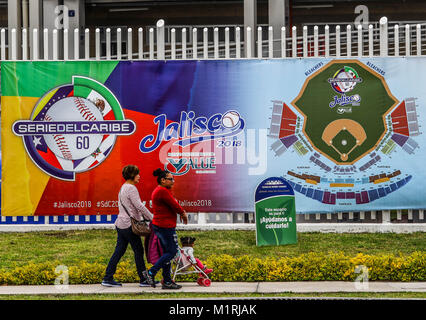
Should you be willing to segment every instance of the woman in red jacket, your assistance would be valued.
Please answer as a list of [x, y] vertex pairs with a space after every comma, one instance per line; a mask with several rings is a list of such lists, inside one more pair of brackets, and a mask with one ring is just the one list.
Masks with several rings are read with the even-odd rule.
[[177, 215], [179, 215], [183, 223], [187, 224], [188, 219], [186, 213], [172, 195], [171, 190], [174, 184], [174, 179], [171, 173], [160, 169], [156, 169], [153, 174], [157, 177], [158, 186], [154, 190], [151, 197], [153, 209], [153, 219], [151, 224], [154, 232], [160, 240], [163, 250], [163, 254], [155, 264], [148, 272], [147, 281], [152, 287], [156, 287], [154, 279], [157, 272], [162, 268], [163, 280], [162, 289], [179, 289], [182, 287], [171, 280], [171, 261], [178, 252], [178, 243], [176, 231], [176, 225]]

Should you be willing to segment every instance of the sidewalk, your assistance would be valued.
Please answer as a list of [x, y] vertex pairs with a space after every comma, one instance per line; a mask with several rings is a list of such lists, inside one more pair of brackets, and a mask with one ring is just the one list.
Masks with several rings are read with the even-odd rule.
[[339, 292], [426, 292], [426, 282], [372, 282], [364, 283], [333, 281], [318, 281], [316, 282], [212, 282], [211, 287], [202, 287], [193, 282], [179, 282], [183, 287], [179, 290], [165, 290], [161, 289], [161, 285], [155, 288], [147, 287], [139, 287], [139, 283], [125, 283], [122, 287], [114, 288], [103, 287], [101, 284], [58, 286], [53, 285], [33, 286], [0, 286], [0, 295], [48, 295], [71, 294], [117, 294], [140, 293], [144, 292], [149, 293], [162, 293], [173, 292], [196, 293], [209, 293], [213, 294], [220, 293], [267, 293], [271, 294], [284, 293], [316, 293]]

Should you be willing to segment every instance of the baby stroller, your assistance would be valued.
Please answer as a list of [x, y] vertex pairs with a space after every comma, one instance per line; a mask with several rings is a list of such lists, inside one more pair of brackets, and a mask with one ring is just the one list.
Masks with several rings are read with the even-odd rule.
[[174, 282], [177, 275], [181, 275], [197, 273], [199, 274], [199, 278], [197, 280], [197, 284], [201, 286], [209, 287], [211, 285], [211, 281], [206, 273], [199, 267], [195, 264], [191, 262], [185, 254], [182, 248], [178, 247], [178, 252], [177, 256], [173, 259], [174, 265], [173, 280]]

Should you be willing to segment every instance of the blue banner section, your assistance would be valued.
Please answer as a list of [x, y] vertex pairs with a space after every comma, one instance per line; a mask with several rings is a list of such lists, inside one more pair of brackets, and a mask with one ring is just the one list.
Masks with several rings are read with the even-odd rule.
[[187, 61], [184, 63], [177, 61], [160, 62], [156, 61], [145, 61], [141, 63], [126, 61], [122, 61], [115, 68], [105, 84], [116, 96], [124, 109], [155, 115], [163, 113], [167, 113], [170, 120], [179, 121], [180, 111], [182, 108], [186, 109], [191, 99], [191, 88], [193, 87], [197, 70], [197, 61]]

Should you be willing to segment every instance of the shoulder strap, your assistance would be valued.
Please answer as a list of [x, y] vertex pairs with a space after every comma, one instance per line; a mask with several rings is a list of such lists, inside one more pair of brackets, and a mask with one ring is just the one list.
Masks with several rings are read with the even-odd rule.
[[[121, 200], [121, 190], [120, 188], [119, 197], [119, 201], [125, 210], [125, 211], [130, 218], [132, 219], [132, 218], [136, 220], [135, 218], [130, 215], [127, 209], [124, 205]], [[142, 218], [141, 221], [148, 221], [150, 220], [146, 220], [142, 214]]]
[[125, 210], [125, 211], [130, 218], [132, 218], [132, 217], [129, 213], [127, 209], [124, 205], [121, 200], [121, 190], [120, 188], [119, 197], [119, 201], [122, 206]]

